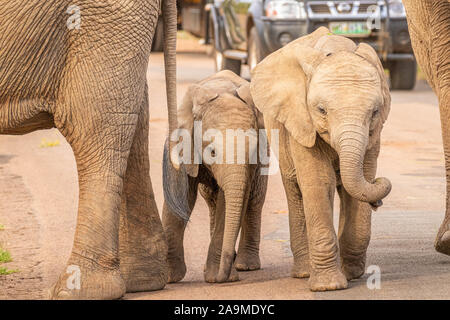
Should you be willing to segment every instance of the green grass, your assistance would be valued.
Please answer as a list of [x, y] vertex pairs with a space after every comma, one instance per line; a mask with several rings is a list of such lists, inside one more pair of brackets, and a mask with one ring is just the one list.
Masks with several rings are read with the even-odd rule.
[[[0, 245], [0, 264], [11, 262], [12, 260], [10, 253], [7, 250], [3, 249]], [[2, 276], [9, 275], [15, 273], [20, 271], [15, 269], [14, 270], [10, 270], [5, 267], [0, 267], [0, 276]], [[5, 229], [4, 225], [0, 224], [0, 231], [4, 230]]]
[[7, 263], [12, 261], [11, 256], [9, 252], [1, 248], [0, 249], [0, 264], [5, 263]]
[[0, 267], [0, 276], [8, 275], [19, 272], [19, 270], [8, 270], [8, 269], [4, 267]]

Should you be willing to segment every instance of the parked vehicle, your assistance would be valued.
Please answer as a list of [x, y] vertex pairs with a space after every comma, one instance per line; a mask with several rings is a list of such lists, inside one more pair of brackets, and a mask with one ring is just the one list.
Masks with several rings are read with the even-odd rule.
[[357, 42], [368, 42], [378, 53], [385, 67], [390, 70], [391, 85], [393, 89], [411, 89], [415, 86], [417, 67], [411, 45], [404, 8], [400, 0], [323, 1], [319, 0], [215, 0], [181, 0], [181, 24], [183, 29], [203, 38], [214, 46], [213, 54], [217, 70], [229, 69], [240, 75], [241, 64], [248, 64], [251, 69], [265, 57], [293, 40], [309, 33], [321, 26], [327, 26], [333, 33], [346, 36]]

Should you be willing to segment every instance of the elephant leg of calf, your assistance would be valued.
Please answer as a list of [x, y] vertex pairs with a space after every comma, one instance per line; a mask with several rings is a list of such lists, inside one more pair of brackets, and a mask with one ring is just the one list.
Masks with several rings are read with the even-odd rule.
[[[137, 116], [130, 114], [121, 114], [116, 116], [115, 123], [111, 123], [111, 119], [104, 119], [100, 116], [85, 122], [78, 127], [58, 127], [72, 147], [77, 164], [79, 185], [79, 198], [77, 224], [73, 246], [67, 268], [60, 277], [51, 291], [51, 298], [62, 299], [113, 299], [120, 298], [126, 291], [125, 283], [120, 273], [119, 258], [119, 213], [123, 188], [123, 179], [126, 171], [128, 158], [137, 124]], [[90, 132], [89, 139], [84, 141], [80, 140], [85, 132]]]
[[[210, 215], [214, 220], [214, 224], [211, 224], [212, 228], [212, 233], [204, 273], [205, 282], [214, 283], [216, 280], [220, 265], [225, 225], [225, 197], [223, 191], [220, 189], [216, 195], [216, 200], [205, 198], [210, 210], [215, 210], [215, 213]], [[235, 267], [233, 267], [228, 281], [238, 281], [239, 277]]]
[[342, 289], [347, 288], [347, 281], [340, 268], [338, 258], [337, 238], [334, 230], [332, 213], [333, 205], [334, 186], [317, 183], [321, 180], [317, 177], [315, 180], [315, 185], [301, 185], [301, 189], [305, 213], [310, 263], [310, 278], [309, 282], [311, 291], [321, 291]]
[[267, 177], [268, 176], [257, 176], [255, 181], [264, 179], [265, 181], [261, 181], [254, 183], [251, 191], [246, 213], [243, 219], [239, 244], [238, 252], [235, 263], [236, 269], [240, 271], [247, 271], [258, 270], [261, 266], [259, 253], [261, 226], [261, 215], [265, 197], [265, 185], [259, 186], [258, 183], [262, 184], [267, 183]]
[[167, 245], [154, 197], [149, 171], [148, 135], [149, 127], [148, 103], [146, 94], [139, 118], [137, 127], [130, 153], [125, 177], [120, 218], [119, 246], [120, 250], [120, 270], [126, 284], [127, 292], [148, 291], [162, 289], [167, 281]]
[[310, 276], [310, 268], [308, 244], [307, 230], [302, 196], [296, 179], [287, 177], [282, 174], [282, 178], [288, 203], [290, 236], [290, 242], [291, 248], [294, 258], [294, 264], [291, 273], [292, 277], [299, 278], [306, 278]]
[[341, 203], [340, 208], [339, 233], [339, 241], [342, 270], [348, 280], [356, 279], [362, 276], [365, 272], [366, 252], [369, 244], [371, 231], [371, 214], [372, 210], [369, 204], [359, 201], [348, 194], [342, 186], [338, 186], [338, 191]]

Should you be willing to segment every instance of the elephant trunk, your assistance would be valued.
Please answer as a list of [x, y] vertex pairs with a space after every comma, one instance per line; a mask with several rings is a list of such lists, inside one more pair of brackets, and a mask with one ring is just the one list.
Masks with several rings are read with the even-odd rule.
[[175, 142], [171, 140], [172, 134], [178, 127], [177, 112], [176, 80], [176, 44], [177, 22], [177, 15], [176, 0], [163, 0], [163, 11], [164, 33], [164, 55], [165, 71], [166, 83], [167, 105], [168, 111], [169, 133], [169, 150], [171, 151], [175, 143]]
[[338, 135], [338, 140], [336, 144], [339, 155], [340, 163], [340, 172], [343, 185], [346, 191], [353, 197], [361, 201], [373, 204], [376, 203], [388, 195], [391, 189], [391, 184], [389, 180], [385, 178], [378, 178], [371, 182], [367, 181], [364, 175], [364, 161], [368, 140], [368, 129], [366, 134], [360, 127], [353, 125], [349, 125], [341, 130], [341, 134]]
[[228, 280], [233, 266], [235, 255], [235, 246], [241, 225], [242, 213], [245, 212], [249, 190], [248, 187], [250, 179], [246, 166], [238, 166], [231, 172], [227, 172], [227, 175], [224, 180], [223, 187], [225, 199], [225, 223], [221, 257], [218, 275], [216, 281], [219, 282], [224, 282]]

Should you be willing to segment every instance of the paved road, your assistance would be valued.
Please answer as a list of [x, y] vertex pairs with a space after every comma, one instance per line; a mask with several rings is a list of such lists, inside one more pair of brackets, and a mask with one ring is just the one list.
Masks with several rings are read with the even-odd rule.
[[[280, 176], [271, 176], [263, 216], [261, 251], [262, 270], [240, 274], [241, 282], [226, 284], [204, 284], [202, 272], [207, 253], [209, 220], [206, 206], [200, 196], [185, 236], [186, 258], [188, 269], [185, 279], [177, 284], [171, 284], [161, 291], [126, 295], [125, 299], [375, 299], [450, 298], [450, 258], [436, 253], [433, 249], [434, 237], [444, 213], [444, 172], [437, 99], [423, 82], [413, 92], [393, 92], [391, 113], [383, 133], [378, 175], [389, 177], [393, 183], [393, 189], [383, 206], [373, 216], [373, 232], [368, 254], [368, 265], [377, 265], [381, 271], [381, 290], [371, 290], [366, 286], [368, 275], [350, 283], [347, 290], [322, 293], [310, 293], [306, 280], [289, 278], [292, 261], [289, 244], [287, 206]], [[6, 225], [6, 231], [0, 231], [0, 243], [11, 251], [14, 261], [7, 266], [11, 269], [18, 268], [21, 272], [0, 279], [0, 298], [40, 298], [44, 289], [52, 284], [63, 269], [71, 248], [74, 231], [77, 205], [77, 178], [74, 159], [70, 148], [56, 130], [46, 130], [20, 137], [0, 136], [0, 223]], [[151, 106], [151, 175], [159, 209], [162, 205], [161, 172], [162, 145], [167, 129], [164, 88], [163, 63], [161, 54], [153, 54], [151, 58], [148, 72]], [[180, 101], [188, 85], [212, 74], [214, 70], [212, 60], [203, 54], [185, 52], [178, 55], [178, 97]], [[54, 142], [60, 145], [51, 147]]]

